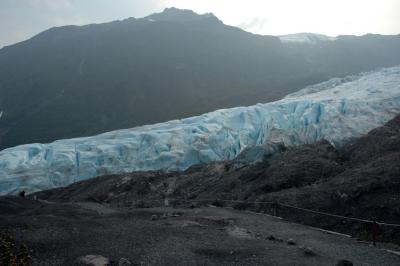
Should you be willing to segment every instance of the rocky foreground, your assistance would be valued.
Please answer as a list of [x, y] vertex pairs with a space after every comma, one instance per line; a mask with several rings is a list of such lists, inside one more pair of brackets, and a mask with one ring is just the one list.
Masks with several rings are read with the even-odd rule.
[[186, 209], [156, 208], [140, 209], [112, 208], [96, 203], [52, 203], [4, 196], [0, 201], [1, 214], [0, 223], [1, 228], [8, 228], [19, 244], [23, 243], [30, 248], [33, 265], [309, 265], [400, 265], [400, 256], [390, 252], [391, 247], [380, 244], [376, 247], [364, 242], [360, 242], [342, 235], [329, 234], [307, 226], [286, 222], [268, 215], [223, 208], [202, 208]]
[[[286, 207], [287, 205], [346, 216], [396, 224], [400, 224], [400, 115], [384, 126], [376, 129], [338, 150], [325, 141], [312, 145], [305, 145], [287, 149], [250, 166], [238, 160], [194, 166], [183, 172], [137, 172], [121, 175], [105, 176], [77, 183], [68, 187], [35, 193], [27, 198], [15, 197], [0, 197], [0, 229], [15, 238], [17, 245], [25, 244], [31, 251], [33, 265], [81, 265], [93, 263], [117, 265], [336, 265], [400, 265], [400, 255], [386, 250], [395, 250], [400, 241], [400, 227], [382, 226], [371, 228], [371, 224], [306, 212]], [[310, 227], [285, 221], [267, 214], [274, 214], [287, 220], [348, 234], [354, 238], [324, 232]], [[373, 235], [378, 241], [377, 247], [357, 240], [372, 240]], [[279, 208], [268, 203], [253, 203], [258, 201], [279, 203]], [[258, 211], [251, 214], [245, 210]]]

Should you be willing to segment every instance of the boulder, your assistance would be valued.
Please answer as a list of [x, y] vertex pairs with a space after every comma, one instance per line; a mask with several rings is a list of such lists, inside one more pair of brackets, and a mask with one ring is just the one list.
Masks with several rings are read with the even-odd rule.
[[78, 259], [80, 263], [87, 264], [85, 265], [100, 266], [109, 266], [110, 264], [110, 263], [109, 259], [101, 255], [87, 255], [83, 256]]

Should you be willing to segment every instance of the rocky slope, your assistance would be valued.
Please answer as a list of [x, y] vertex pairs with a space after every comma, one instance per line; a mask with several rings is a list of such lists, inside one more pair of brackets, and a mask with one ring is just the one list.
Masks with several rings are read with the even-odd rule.
[[[244, 165], [237, 160], [193, 166], [184, 172], [134, 172], [129, 174], [106, 176], [76, 183], [68, 187], [36, 193], [36, 196], [46, 200], [67, 202], [76, 201], [93, 201], [113, 206], [136, 207], [152, 207], [164, 205], [164, 198], [170, 198], [171, 204], [187, 207], [198, 204], [212, 204], [220, 206], [232, 206], [237, 208], [271, 212], [271, 204], [251, 204], [256, 201], [277, 202], [299, 207], [342, 215], [400, 224], [400, 218], [400, 177], [400, 115], [383, 126], [373, 130], [366, 135], [346, 145], [338, 151], [332, 145], [325, 141], [310, 145], [296, 146], [266, 158], [261, 162], [251, 165]], [[306, 213], [282, 207], [279, 214], [288, 219], [362, 236], [369, 237], [366, 224]], [[400, 243], [399, 228], [382, 227], [379, 236], [382, 240]], [[249, 203], [230, 203], [221, 200], [242, 200]], [[176, 201], [172, 199], [183, 199], [188, 201]]]

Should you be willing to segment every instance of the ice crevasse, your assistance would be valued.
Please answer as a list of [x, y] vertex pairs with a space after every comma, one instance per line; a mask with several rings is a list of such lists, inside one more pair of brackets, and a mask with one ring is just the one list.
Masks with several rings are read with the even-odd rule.
[[189, 118], [110, 132], [90, 137], [58, 140], [48, 144], [30, 144], [18, 146], [0, 151], [0, 194], [14, 194], [22, 190], [30, 192], [65, 186], [74, 182], [106, 174], [114, 174], [142, 170], [183, 170], [194, 164], [233, 159], [246, 149], [257, 146], [267, 147], [279, 143], [288, 146], [314, 142], [324, 139], [339, 147], [349, 140], [360, 136], [385, 123], [400, 112], [400, 66], [399, 66], [342, 78], [337, 78], [315, 85], [307, 87], [276, 102], [220, 110]]

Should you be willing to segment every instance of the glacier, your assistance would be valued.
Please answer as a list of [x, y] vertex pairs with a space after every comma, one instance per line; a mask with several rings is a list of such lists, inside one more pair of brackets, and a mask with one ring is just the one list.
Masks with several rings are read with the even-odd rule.
[[48, 144], [32, 144], [22, 145], [0, 151], [0, 194], [15, 194], [22, 190], [31, 192], [65, 186], [78, 181], [102, 175], [144, 170], [163, 170], [170, 171], [186, 169], [192, 165], [220, 160], [230, 160], [252, 147], [272, 147], [277, 144], [288, 146], [315, 142], [324, 138], [338, 148], [351, 139], [359, 137], [374, 128], [384, 124], [400, 112], [400, 65], [399, 66], [342, 78], [337, 78], [305, 88], [278, 101], [246, 107], [239, 107], [219, 110], [194, 117], [162, 123], [109, 132], [90, 137], [58, 140]]

